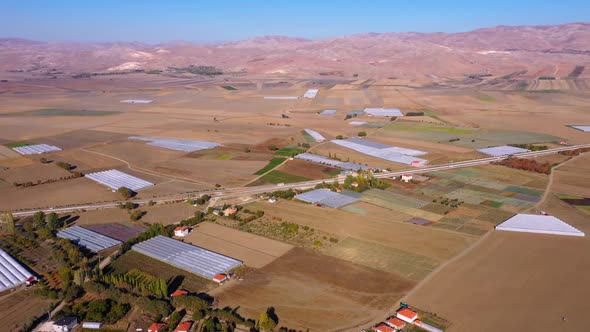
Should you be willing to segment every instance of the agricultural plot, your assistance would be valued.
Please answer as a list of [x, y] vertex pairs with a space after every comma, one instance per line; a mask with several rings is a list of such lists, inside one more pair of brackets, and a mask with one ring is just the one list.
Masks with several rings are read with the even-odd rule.
[[286, 158], [282, 158], [278, 157], [276, 158], [272, 158], [266, 166], [255, 173], [255, 175], [262, 175], [275, 168], [286, 160]]
[[493, 157], [503, 156], [521, 153], [528, 152], [531, 150], [510, 146], [499, 146], [495, 147], [478, 149], [477, 150], [482, 153]]
[[305, 133], [306, 133], [312, 137], [315, 142], [322, 142], [326, 140], [324, 136], [323, 136], [318, 132], [314, 130], [310, 129], [304, 129]]
[[44, 144], [35, 144], [33, 145], [24, 145], [16, 147], [13, 147], [13, 151], [14, 150], [22, 155], [30, 155], [47, 153], [52, 152], [61, 151], [62, 149], [58, 147], [50, 145]]
[[291, 174], [276, 170], [274, 170], [264, 175], [259, 179], [250, 185], [257, 185], [261, 183], [270, 183], [274, 184], [287, 183], [292, 183], [308, 181], [313, 179], [297, 175]]
[[13, 288], [25, 283], [26, 280], [33, 275], [24, 267], [20, 264], [13, 258], [9, 255], [4, 250], [0, 249], [0, 293], [8, 289]]
[[146, 227], [139, 225], [130, 225], [124, 224], [111, 223], [107, 224], [99, 224], [85, 225], [84, 228], [103, 235], [116, 240], [123, 242], [125, 242], [137, 236], [146, 230]]
[[111, 111], [81, 110], [55, 109], [56, 108], [47, 108], [45, 109], [41, 109], [22, 112], [8, 113], [0, 113], [0, 117], [67, 117], [99, 117], [119, 114], [122, 112], [116, 111]]
[[418, 281], [422, 279], [434, 270], [438, 264], [436, 260], [387, 246], [357, 239], [350, 237], [342, 241], [338, 244], [327, 249], [324, 253], [327, 255], [379, 270], [398, 274], [408, 279]]
[[276, 151], [275, 154], [278, 155], [287, 157], [291, 157], [301, 153], [305, 152], [305, 149], [297, 147], [298, 146], [289, 146], [285, 147]]
[[295, 198], [302, 201], [313, 204], [319, 204], [335, 208], [338, 208], [355, 202], [359, 199], [348, 195], [334, 192], [328, 189], [317, 189], [315, 190], [296, 195]]
[[67, 239], [78, 245], [96, 253], [121, 244], [122, 242], [88, 229], [78, 226], [72, 226], [57, 232], [56, 236], [60, 238]]
[[215, 148], [216, 147], [221, 145], [213, 142], [172, 139], [157, 138], [137, 136], [132, 136], [128, 139], [145, 141], [149, 142], [148, 145], [179, 151], [187, 152], [191, 152]]
[[293, 248], [291, 245], [264, 237], [222, 226], [215, 223], [206, 222], [198, 225], [185, 239], [186, 242], [208, 249], [227, 256], [234, 257], [244, 262], [245, 265], [256, 268], [260, 268], [270, 263]]
[[154, 185], [153, 183], [146, 181], [136, 177], [130, 175], [117, 170], [108, 170], [105, 171], [87, 174], [85, 176], [90, 179], [101, 184], [105, 185], [113, 190], [117, 190], [122, 187], [125, 187], [135, 191]]
[[57, 300], [52, 300], [45, 297], [32, 295], [30, 291], [19, 291], [0, 298], [0, 311], [3, 315], [0, 315], [0, 326], [2, 326], [5, 331], [21, 331], [35, 318], [47, 313], [48, 310], [51, 310], [53, 302]]
[[146, 241], [137, 244], [132, 247], [132, 250], [150, 257], [167, 263], [178, 268], [191, 272], [206, 278], [211, 278], [217, 274], [226, 272], [241, 265], [241, 261], [195, 246], [162, 236], [157, 236]]
[[415, 157], [417, 156], [426, 154], [426, 152], [422, 151], [398, 147], [386, 145], [357, 138], [350, 138], [352, 139], [338, 140], [332, 140], [333, 143], [361, 153], [385, 160], [403, 164], [419, 166], [427, 163], [427, 160]]

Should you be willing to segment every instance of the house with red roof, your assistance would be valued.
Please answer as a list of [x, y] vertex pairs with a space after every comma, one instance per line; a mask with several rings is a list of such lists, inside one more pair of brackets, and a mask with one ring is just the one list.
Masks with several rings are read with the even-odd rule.
[[393, 318], [388, 319], [385, 323], [391, 327], [398, 330], [404, 328], [406, 325], [406, 323], [400, 319], [396, 317], [391, 317]]
[[170, 294], [171, 297], [183, 296], [188, 294], [188, 291], [183, 290], [179, 289]]
[[185, 322], [181, 322], [174, 330], [174, 332], [188, 332], [190, 329], [192, 325], [192, 322], [190, 321], [183, 321]]
[[418, 320], [418, 316], [416, 312], [408, 308], [403, 308], [399, 310], [398, 310], [396, 314], [396, 317], [404, 321], [409, 323], [413, 323], [417, 318]]
[[375, 326], [373, 329], [376, 332], [395, 332], [395, 329], [394, 329], [386, 324], [382, 322]]
[[217, 284], [221, 284], [229, 279], [227, 275], [225, 274], [219, 273], [221, 274], [216, 274], [212, 279], [213, 281], [219, 283]]
[[187, 226], [181, 226], [183, 227], [178, 227], [174, 229], [174, 235], [178, 237], [183, 237], [189, 234], [190, 228]]
[[159, 323], [155, 323], [151, 324], [147, 331], [150, 332], [158, 332], [165, 327], [165, 324]]

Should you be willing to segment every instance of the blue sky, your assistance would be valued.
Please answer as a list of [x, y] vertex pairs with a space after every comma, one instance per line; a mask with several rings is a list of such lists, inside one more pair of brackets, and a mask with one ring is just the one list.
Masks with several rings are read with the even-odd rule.
[[472, 0], [468, 1], [420, 0], [409, 1], [377, 0], [335, 1], [323, 0], [250, 0], [237, 1], [231, 0], [160, 0], [35, 0], [3, 0], [2, 9], [0, 13], [0, 37], [17, 37], [47, 41], [136, 41], [154, 43], [178, 40], [201, 42], [234, 41], [264, 35], [283, 35], [315, 39], [367, 32], [401, 32], [408, 31], [431, 32], [457, 32], [498, 25], [543, 25], [590, 21], [590, 5], [585, 1], [564, 0], [554, 1], [538, 0], [534, 1], [522, 0]]

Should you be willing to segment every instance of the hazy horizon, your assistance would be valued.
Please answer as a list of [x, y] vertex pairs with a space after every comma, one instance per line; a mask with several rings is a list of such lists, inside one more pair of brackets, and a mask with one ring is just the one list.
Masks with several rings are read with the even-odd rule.
[[50, 2], [36, 1], [9, 1], [0, 15], [0, 28], [3, 32], [2, 38], [19, 38], [49, 42], [137, 42], [153, 44], [181, 41], [196, 43], [217, 43], [238, 41], [261, 36], [276, 35], [296, 38], [319, 39], [373, 32], [414, 32], [427, 33], [438, 32], [455, 33], [502, 25], [507, 26], [554, 25], [585, 22], [590, 15], [590, 8], [583, 1], [567, 0], [556, 5], [527, 1], [518, 2], [500, 1], [490, 4], [457, 1], [440, 3], [436, 1], [421, 1], [419, 8], [415, 4], [396, 4], [382, 0], [363, 3], [344, 1], [336, 4], [306, 1], [273, 3], [269, 4], [261, 0], [241, 2], [227, 1], [222, 5], [211, 1], [192, 3], [173, 1], [162, 3], [155, 1], [107, 1], [79, 2], [63, 0]]

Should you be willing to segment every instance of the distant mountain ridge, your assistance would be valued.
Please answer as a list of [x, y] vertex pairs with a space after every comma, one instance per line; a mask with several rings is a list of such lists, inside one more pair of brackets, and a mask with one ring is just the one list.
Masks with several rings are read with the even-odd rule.
[[[198, 44], [186, 42], [174, 42], [151, 45], [137, 42], [83, 43], [70, 42], [56, 43], [41, 42], [18, 38], [0, 38], [0, 71], [24, 71], [33, 74], [42, 74], [54, 69], [64, 73], [95, 72], [126, 70], [149, 70], [196, 65], [216, 66], [226, 71], [239, 71], [258, 74], [281, 74], [311, 76], [324, 72], [338, 72], [346, 76], [356, 74], [369, 77], [382, 78], [393, 77], [410, 79], [427, 75], [436, 76], [456, 77], [470, 73], [508, 73], [527, 70], [528, 75], [547, 75], [564, 76], [576, 66], [590, 67], [590, 23], [571, 23], [562, 25], [540, 26], [499, 26], [458, 33], [424, 33], [412, 32], [390, 33], [367, 33], [317, 40], [283, 36], [263, 36], [237, 42], [212, 44]], [[583, 71], [581, 77], [588, 75], [588, 71]]]

